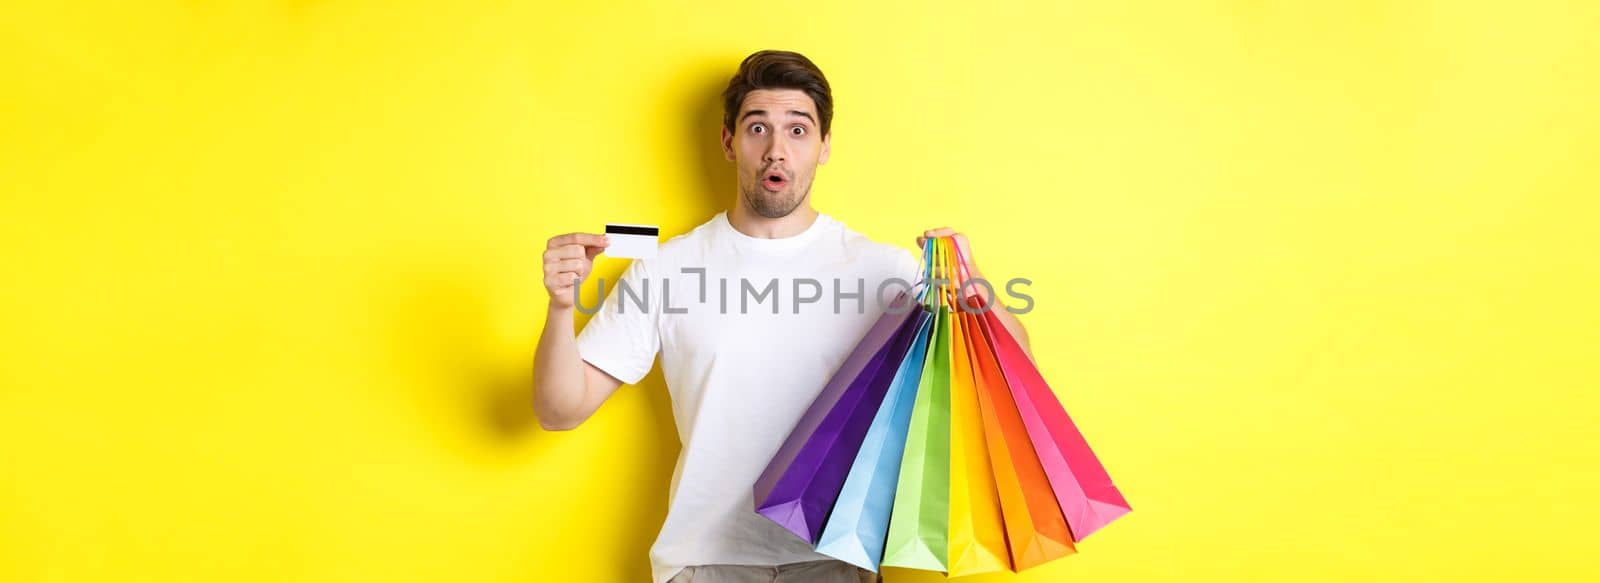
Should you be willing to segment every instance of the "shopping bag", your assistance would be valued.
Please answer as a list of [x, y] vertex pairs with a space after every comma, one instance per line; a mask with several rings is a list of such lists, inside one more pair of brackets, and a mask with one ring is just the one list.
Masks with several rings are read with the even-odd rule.
[[941, 303], [934, 321], [932, 334], [903, 453], [882, 565], [945, 572], [948, 556], [950, 478], [950, 309]]
[[989, 455], [973, 370], [966, 326], [961, 325], [959, 308], [950, 314], [950, 462], [948, 572], [951, 577], [1011, 569], [994, 470]]
[[903, 293], [870, 330], [834, 375], [802, 417], [754, 485], [756, 511], [810, 543], [816, 542], [824, 521], [836, 498], [871, 422], [916, 333], [921, 310]]
[[991, 462], [994, 471], [1012, 569], [1018, 571], [1076, 552], [1068, 526], [1035, 451], [999, 365], [993, 343], [977, 314], [987, 313], [980, 297], [971, 302], [961, 296], [965, 281], [971, 278], [965, 259], [952, 239], [944, 241], [955, 260], [951, 275], [957, 290], [951, 299], [966, 341]]
[[984, 334], [977, 317], [958, 309], [967, 335], [988, 448], [995, 475], [1013, 569], [1019, 571], [1076, 552], [1069, 529], [997, 363], [990, 339]]
[[919, 325], [911, 347], [900, 364], [888, 391], [876, 413], [856, 455], [815, 548], [818, 552], [868, 570], [877, 571], [884, 548], [907, 431], [925, 364], [931, 319], [925, 310], [919, 309]]
[[960, 298], [961, 284], [969, 277], [966, 261], [949, 237], [930, 240], [924, 250], [924, 280], [946, 275], [951, 281], [924, 286], [911, 311], [892, 310], [869, 331], [799, 422], [755, 486], [758, 511], [814, 545], [821, 552], [873, 571], [886, 564], [948, 572], [953, 576], [1009, 569], [1018, 571], [1076, 552], [1075, 542], [1128, 511], [1128, 507], [1025, 351], [981, 301], [969, 303]]
[[1026, 353], [993, 314], [984, 313], [982, 324], [995, 345], [997, 360], [1058, 503], [1063, 512], [1076, 542], [1132, 510], [1057, 398]]
[[[1066, 519], [1074, 541], [1078, 541], [1132, 510], [1033, 362], [992, 310], [984, 310], [978, 319], [986, 338], [990, 339], [996, 359], [1058, 504]], [[956, 248], [957, 274], [966, 271], [965, 257]]]

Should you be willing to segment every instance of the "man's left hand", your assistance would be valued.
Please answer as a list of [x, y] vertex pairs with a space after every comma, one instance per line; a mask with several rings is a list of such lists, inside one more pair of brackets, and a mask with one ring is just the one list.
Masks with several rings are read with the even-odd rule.
[[[1019, 343], [1027, 354], [1032, 358], [1031, 348], [1026, 330], [1013, 314], [1005, 309], [996, 309], [1003, 307], [998, 299], [998, 295], [990, 295], [995, 291], [991, 286], [979, 285], [971, 285], [965, 291], [963, 301], [973, 308], [982, 309], [983, 305], [991, 309], [1002, 325]], [[917, 246], [921, 250], [928, 239], [939, 237], [952, 237], [959, 253], [966, 261], [967, 279], [983, 279], [981, 272], [975, 262], [969, 242], [965, 236], [948, 227], [926, 230], [923, 235], [916, 240]], [[982, 299], [975, 302], [974, 296]]]
[[923, 235], [916, 239], [916, 245], [918, 249], [922, 249], [928, 239], [933, 238], [952, 236], [961, 255], [967, 263], [967, 269], [972, 277], [979, 277], [980, 271], [974, 261], [970, 245], [966, 236], [948, 227], [942, 227], [925, 231]]
[[[923, 235], [917, 238], [916, 243], [918, 249], [922, 249], [929, 238], [952, 237], [959, 253], [966, 263], [967, 279], [983, 279], [982, 274], [973, 257], [970, 244], [966, 236], [949, 227], [942, 227], [925, 231]], [[975, 285], [967, 288], [964, 300], [970, 302], [973, 296], [981, 296], [984, 303], [992, 303], [996, 298], [986, 297], [981, 291], [985, 286]]]

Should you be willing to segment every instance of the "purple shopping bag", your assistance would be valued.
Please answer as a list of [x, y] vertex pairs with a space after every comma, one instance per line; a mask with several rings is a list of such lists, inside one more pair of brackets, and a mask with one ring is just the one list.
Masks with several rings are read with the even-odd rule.
[[868, 332], [818, 395], [754, 485], [756, 511], [811, 543], [815, 544], [874, 416], [883, 400], [898, 366], [908, 351], [915, 335], [921, 310], [903, 294]]

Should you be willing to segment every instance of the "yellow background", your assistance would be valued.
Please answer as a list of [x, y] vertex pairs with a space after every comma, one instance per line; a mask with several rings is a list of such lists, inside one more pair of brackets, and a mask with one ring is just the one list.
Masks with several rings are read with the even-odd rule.
[[[659, 374], [622, 391], [576, 432], [542, 432], [529, 412], [530, 354], [545, 312], [538, 257], [548, 236], [618, 222], [653, 222], [680, 234], [732, 201], [732, 173], [715, 148], [720, 90], [741, 57], [758, 48], [793, 48], [813, 57], [833, 81], [838, 105], [832, 155], [813, 189], [816, 206], [870, 236], [908, 247], [923, 228], [950, 224], [968, 233], [988, 275], [1031, 277], [1038, 310], [1024, 317], [1043, 368], [1136, 509], [1064, 559], [1021, 575], [977, 576], [971, 581], [1593, 579], [1600, 469], [1600, 240], [1595, 236], [1600, 178], [1600, 14], [1590, 2], [1311, 2], [954, 4], [826, 2], [560, 7], [504, 2], [6, 2], [0, 27], [0, 581], [643, 581], [677, 447]], [[890, 570], [889, 581], [938, 581], [939, 576]], [[599, 273], [615, 278], [623, 262], [602, 258]]]

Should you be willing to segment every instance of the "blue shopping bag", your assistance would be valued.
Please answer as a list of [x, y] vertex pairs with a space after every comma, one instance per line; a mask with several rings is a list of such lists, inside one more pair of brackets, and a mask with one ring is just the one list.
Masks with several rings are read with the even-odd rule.
[[932, 318], [925, 305], [918, 308], [916, 331], [912, 345], [898, 365], [898, 369], [855, 457], [816, 546], [818, 552], [876, 572], [883, 554], [904, 447], [928, 348]]

